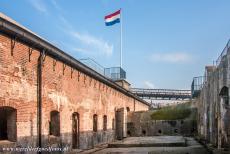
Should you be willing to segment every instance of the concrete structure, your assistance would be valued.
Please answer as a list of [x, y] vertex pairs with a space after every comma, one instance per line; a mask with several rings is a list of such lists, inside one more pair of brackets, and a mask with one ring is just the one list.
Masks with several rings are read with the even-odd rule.
[[1, 89], [0, 94], [0, 151], [2, 147], [45, 147], [49, 146], [58, 147], [66, 147], [69, 149], [89, 149], [101, 143], [106, 143], [113, 140], [117, 137], [121, 138], [125, 137], [126, 131], [126, 117], [127, 111], [143, 111], [148, 110], [149, 106], [145, 101], [137, 97], [127, 90], [109, 79], [96, 72], [30, 31], [15, 22], [1, 13], [0, 18], [0, 85]]
[[188, 137], [174, 136], [154, 136], [152, 137], [132, 137], [124, 139], [124, 142], [119, 141], [114, 143], [110, 144], [111, 147], [100, 150], [98, 150], [94, 152], [90, 152], [88, 153], [103, 154], [117, 153], [122, 154], [209, 154], [210, 152], [205, 149], [205, 148], [192, 138]]
[[[193, 136], [197, 134], [197, 124], [194, 120], [189, 118], [185, 119], [175, 120], [154, 120], [151, 118], [151, 114], [155, 111], [140, 112], [142, 111], [138, 112], [129, 112], [128, 114], [127, 127], [127, 135], [136, 137], [143, 136], [157, 136], [172, 135], [177, 136], [181, 135], [186, 136]], [[192, 111], [195, 112], [195, 110]]]
[[109, 143], [108, 147], [110, 148], [123, 147], [175, 147], [186, 146], [186, 141], [184, 137], [180, 136], [153, 136], [149, 137], [131, 137], [125, 138], [125, 139], [121, 141], [117, 141], [112, 143]]
[[204, 83], [202, 83], [202, 88], [200, 91], [199, 95], [196, 99], [197, 106], [198, 112], [198, 130], [199, 134], [202, 139], [206, 140], [207, 143], [211, 143], [214, 146], [218, 147], [219, 149], [224, 148], [230, 150], [230, 114], [229, 95], [230, 77], [229, 79], [230, 73], [230, 59], [229, 42], [221, 54], [217, 61], [217, 66], [208, 66], [205, 68]]

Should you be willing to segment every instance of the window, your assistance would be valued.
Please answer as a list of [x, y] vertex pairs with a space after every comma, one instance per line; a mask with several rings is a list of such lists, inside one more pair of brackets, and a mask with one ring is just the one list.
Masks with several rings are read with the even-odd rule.
[[98, 118], [96, 114], [94, 114], [93, 117], [93, 131], [96, 132], [97, 132], [97, 131], [98, 127], [97, 129]]
[[16, 109], [15, 109], [11, 107], [0, 107], [0, 140], [7, 140], [15, 142], [17, 137], [16, 130], [17, 130], [16, 127]]
[[106, 131], [107, 129], [107, 116], [105, 114], [103, 117], [103, 130]]
[[50, 131], [49, 130], [50, 134], [51, 135], [56, 136], [60, 136], [60, 115], [58, 111], [51, 111], [50, 116], [50, 129], [49, 127]]
[[128, 107], [126, 107], [127, 112], [130, 112], [130, 108]]

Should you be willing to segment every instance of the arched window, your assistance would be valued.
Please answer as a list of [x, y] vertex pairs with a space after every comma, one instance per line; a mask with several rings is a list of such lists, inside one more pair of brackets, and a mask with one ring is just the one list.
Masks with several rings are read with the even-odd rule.
[[93, 131], [96, 132], [97, 132], [98, 128], [97, 129], [98, 123], [98, 118], [96, 114], [94, 114], [93, 117]]
[[107, 116], [105, 114], [103, 117], [103, 130], [106, 131], [107, 129]]
[[50, 132], [50, 135], [56, 136], [60, 136], [60, 115], [58, 111], [51, 111], [50, 114], [50, 126], [49, 130], [50, 128], [49, 134]]
[[7, 140], [15, 142], [17, 137], [16, 120], [16, 114], [17, 110], [11, 107], [0, 107], [0, 140]]
[[126, 107], [127, 112], [130, 112], [130, 108], [128, 107]]
[[219, 95], [223, 98], [223, 102], [225, 105], [229, 105], [229, 92], [228, 87], [224, 86], [221, 90]]

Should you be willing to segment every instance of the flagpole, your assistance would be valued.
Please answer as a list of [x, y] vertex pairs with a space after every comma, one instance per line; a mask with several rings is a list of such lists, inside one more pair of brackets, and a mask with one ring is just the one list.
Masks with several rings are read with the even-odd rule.
[[120, 7], [120, 66], [122, 69], [122, 10]]

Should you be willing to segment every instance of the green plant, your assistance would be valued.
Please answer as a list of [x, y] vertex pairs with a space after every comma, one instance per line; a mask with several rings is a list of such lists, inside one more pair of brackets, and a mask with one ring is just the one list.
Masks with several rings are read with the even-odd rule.
[[192, 108], [190, 108], [190, 105], [185, 103], [186, 104], [180, 104], [176, 106], [165, 107], [152, 113], [151, 116], [152, 119], [155, 120], [175, 120], [188, 118], [191, 114], [192, 112]]

